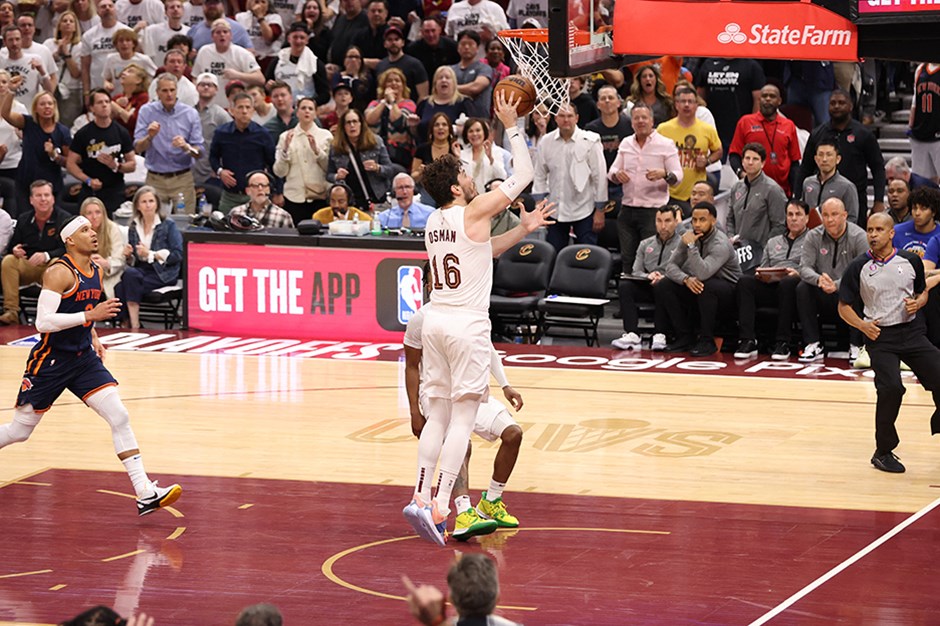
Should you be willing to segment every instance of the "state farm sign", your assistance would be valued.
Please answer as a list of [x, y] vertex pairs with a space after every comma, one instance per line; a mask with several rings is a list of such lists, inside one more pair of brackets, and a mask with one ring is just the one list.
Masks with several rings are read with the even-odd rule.
[[[696, 2], [665, 0], [620, 0], [615, 4], [614, 37], [613, 51], [618, 54], [659, 56], [664, 54], [709, 57], [857, 61], [857, 30], [855, 25], [838, 15], [808, 2], [744, 2], [729, 0], [716, 2], [702, 1]], [[682, 37], [663, 37], [660, 29], [649, 27], [653, 24], [668, 25], [670, 32], [682, 32]]]
[[758, 23], [752, 25], [748, 31], [749, 35], [745, 33], [740, 25], [732, 22], [726, 25], [723, 31], [717, 35], [717, 40], [723, 44], [757, 44], [803, 46], [851, 46], [853, 31], [846, 29], [828, 29], [818, 28], [812, 24], [803, 25], [802, 28], [792, 28], [786, 24], [780, 26]]

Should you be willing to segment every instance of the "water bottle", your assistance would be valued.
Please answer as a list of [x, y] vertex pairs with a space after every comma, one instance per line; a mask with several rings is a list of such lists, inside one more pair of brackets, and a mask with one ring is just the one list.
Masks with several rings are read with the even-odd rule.
[[177, 196], [176, 202], [175, 213], [178, 214], [186, 214], [186, 206], [184, 194], [181, 191]]
[[354, 226], [358, 226], [359, 221], [359, 217], [358, 213], [354, 213], [354, 216], [352, 221], [354, 225]]
[[197, 200], [197, 214], [203, 216], [208, 214], [208, 208], [205, 195], [204, 194], [200, 194]]

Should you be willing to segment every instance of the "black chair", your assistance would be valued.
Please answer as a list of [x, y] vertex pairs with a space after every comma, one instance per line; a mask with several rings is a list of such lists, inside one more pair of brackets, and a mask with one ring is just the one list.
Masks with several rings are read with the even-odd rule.
[[169, 330], [182, 322], [183, 280], [178, 280], [176, 284], [160, 288], [144, 294], [140, 304], [140, 322], [162, 323], [165, 330]]
[[39, 296], [41, 292], [41, 283], [32, 283], [20, 286], [19, 290], [20, 310], [20, 322], [26, 325], [32, 325], [35, 320], [37, 312]]
[[[538, 303], [546, 294], [556, 254], [554, 247], [545, 241], [539, 240], [523, 240], [502, 254], [496, 264], [490, 301], [490, 316], [493, 327], [500, 334], [514, 336], [518, 333], [529, 344], [537, 338], [539, 324]], [[519, 328], [510, 332], [501, 331], [504, 327]]]
[[[603, 315], [607, 289], [607, 283], [612, 261], [610, 252], [603, 247], [592, 245], [572, 245], [561, 250], [557, 256], [548, 289], [550, 295], [539, 302], [539, 326], [541, 335], [551, 335], [550, 330], [554, 328], [565, 328], [580, 329], [588, 346], [599, 345], [598, 324]], [[563, 334], [556, 336], [571, 336]]]

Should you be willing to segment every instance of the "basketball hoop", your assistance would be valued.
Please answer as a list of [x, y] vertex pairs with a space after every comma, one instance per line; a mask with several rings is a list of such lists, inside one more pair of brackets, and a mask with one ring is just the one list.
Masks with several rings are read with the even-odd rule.
[[499, 39], [509, 50], [518, 67], [518, 72], [532, 82], [537, 92], [537, 101], [546, 107], [551, 114], [557, 114], [561, 108], [569, 104], [569, 78], [557, 78], [549, 75], [548, 50], [548, 29], [542, 27], [536, 29], [517, 29], [503, 30], [498, 33]]

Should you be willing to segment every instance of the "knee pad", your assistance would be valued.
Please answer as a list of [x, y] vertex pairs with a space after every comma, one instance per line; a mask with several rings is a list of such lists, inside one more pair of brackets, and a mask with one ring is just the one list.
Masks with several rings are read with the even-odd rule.
[[25, 442], [30, 436], [41, 419], [42, 414], [36, 413], [31, 403], [15, 408], [12, 421], [4, 426], [6, 427], [0, 432], [0, 447], [13, 443]]
[[120, 397], [116, 388], [112, 386], [103, 389], [87, 398], [86, 404], [102, 417], [108, 423], [111, 428], [115, 451], [119, 454], [130, 450], [139, 449], [135, 436], [130, 425], [128, 412]]

